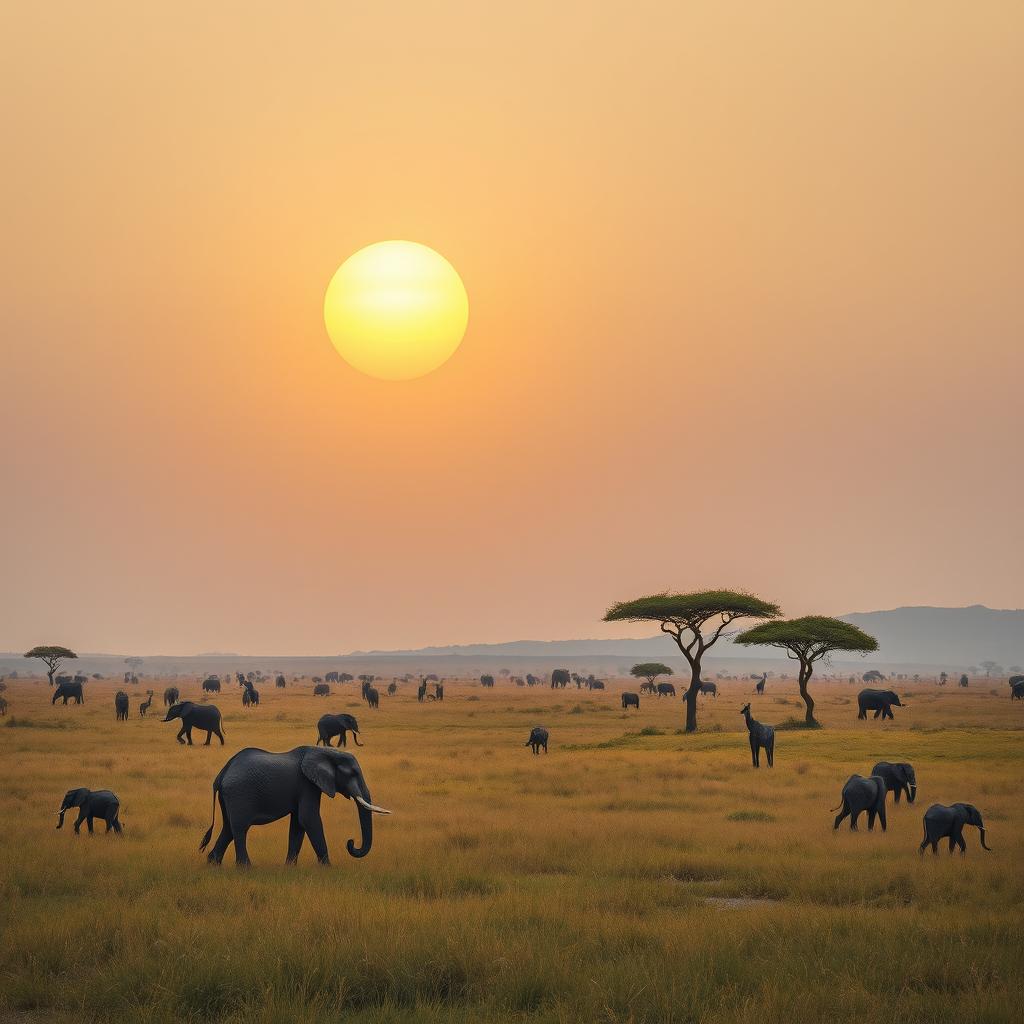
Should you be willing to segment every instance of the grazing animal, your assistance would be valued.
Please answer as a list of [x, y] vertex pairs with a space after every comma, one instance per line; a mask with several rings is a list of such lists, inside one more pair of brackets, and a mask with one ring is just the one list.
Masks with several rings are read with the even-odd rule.
[[931, 845], [933, 854], [937, 854], [938, 841], [948, 837], [949, 850], [951, 854], [956, 846], [962, 855], [966, 853], [966, 845], [962, 836], [963, 827], [968, 824], [979, 828], [981, 847], [991, 852], [985, 841], [986, 832], [981, 813], [972, 804], [956, 803], [949, 806], [935, 804], [928, 808], [923, 817], [924, 837], [919, 848], [919, 853], [923, 853], [927, 846]]
[[538, 755], [542, 747], [546, 755], [548, 751], [548, 739], [549, 735], [548, 730], [542, 727], [533, 727], [529, 738], [525, 745], [531, 747], [534, 755]]
[[716, 683], [709, 681], [701, 680], [699, 693], [702, 695], [710, 695], [717, 698], [718, 692]]
[[193, 728], [207, 731], [207, 736], [204, 745], [210, 745], [212, 735], [216, 734], [224, 746], [225, 740], [222, 728], [222, 715], [217, 705], [207, 704], [198, 704], [186, 701], [174, 705], [167, 711], [164, 722], [180, 719], [183, 724], [176, 738], [180, 744], [192, 745], [191, 733]]
[[287, 684], [286, 683], [286, 679], [284, 675], [278, 674], [275, 680], [275, 686], [278, 688], [285, 688]]
[[751, 706], [749, 702], [741, 709], [748, 731], [753, 767], [760, 768], [760, 751], [763, 747], [766, 754], [768, 767], [773, 767], [775, 730], [772, 726], [765, 725], [753, 719], [750, 712]]
[[908, 803], [913, 804], [916, 798], [916, 776], [913, 766], [908, 763], [899, 763], [879, 762], [872, 768], [871, 777], [879, 776], [885, 780], [887, 791], [894, 792], [894, 802], [898, 804], [901, 800], [901, 796], [905, 791]]
[[57, 829], [62, 829], [66, 812], [73, 807], [79, 808], [79, 816], [74, 825], [75, 834], [80, 834], [80, 827], [84, 821], [90, 834], [94, 833], [93, 818], [101, 818], [106, 824], [106, 833], [113, 831], [118, 834], [122, 834], [122, 828], [118, 819], [119, 801], [115, 794], [110, 791], [92, 791], [87, 788], [76, 788], [67, 792], [57, 813], [58, 819]]
[[640, 693], [646, 693], [655, 694], [657, 691], [655, 684], [649, 681], [646, 681], [640, 685]]
[[145, 717], [147, 712], [151, 706], [153, 701], [153, 691], [150, 690], [146, 692], [148, 695], [146, 700], [139, 705], [139, 711], [140, 717]]
[[604, 690], [605, 686], [604, 681], [596, 679], [592, 679], [594, 680], [589, 680], [587, 685], [590, 690]]
[[568, 670], [564, 669], [554, 669], [551, 674], [551, 679], [550, 686], [552, 689], [565, 688], [570, 681], [570, 674]]
[[339, 673], [336, 671], [326, 672], [324, 679], [327, 683], [333, 682], [339, 682]]
[[638, 693], [628, 692], [624, 692], [621, 697], [622, 707], [624, 710], [630, 707], [635, 707], [638, 711], [640, 707], [640, 701]]
[[881, 776], [866, 778], [854, 773], [848, 780], [842, 789], [842, 798], [840, 806], [830, 810], [840, 810], [834, 821], [834, 830], [838, 829], [843, 819], [850, 815], [850, 829], [856, 831], [859, 815], [865, 811], [868, 815], [868, 831], [873, 830], [876, 817], [879, 818], [882, 831], [886, 831], [885, 801], [887, 790], [886, 780]]
[[251, 682], [245, 681], [243, 684], [244, 687], [242, 697], [242, 701], [243, 707], [254, 707], [259, 705], [260, 701], [259, 691], [255, 689]]
[[392, 696], [396, 693], [398, 688], [397, 683], [393, 681], [394, 682], [390, 683], [387, 689], [387, 693]]
[[1011, 689], [1011, 700], [1024, 700], [1024, 680], [1023, 680], [1014, 684]]
[[[495, 684], [494, 679], [492, 675], [487, 674], [480, 677], [480, 685], [485, 688], [493, 688]], [[424, 693], [425, 695], [425, 682], [423, 682]]]
[[362, 746], [358, 738], [359, 728], [355, 717], [349, 714], [325, 714], [318, 721], [317, 726], [318, 736], [317, 745], [331, 746], [331, 737], [339, 736], [339, 747], [347, 746], [346, 733], [350, 731], [357, 746]]
[[116, 720], [121, 721], [127, 721], [129, 716], [129, 696], [123, 691], [118, 691], [115, 696], [115, 704]]
[[960, 677], [959, 686], [966, 689], [969, 685], [969, 677], [965, 674]]
[[274, 753], [256, 748], [245, 748], [229, 759], [214, 780], [212, 821], [198, 848], [204, 851], [212, 837], [218, 802], [221, 809], [222, 829], [207, 858], [211, 864], [220, 864], [229, 845], [234, 843], [236, 864], [241, 867], [250, 865], [246, 844], [247, 832], [251, 826], [266, 824], [290, 815], [289, 836], [286, 863], [294, 865], [307, 834], [320, 864], [330, 863], [320, 810], [321, 795], [332, 798], [339, 793], [357, 803], [362, 836], [359, 848], [350, 838], [347, 844], [348, 854], [359, 859], [369, 853], [372, 845], [372, 817], [374, 813], [389, 814], [384, 808], [374, 805], [357, 759], [350, 753], [313, 746], [302, 746], [284, 753]]
[[763, 695], [767, 678], [767, 673], [763, 673], [761, 677], [755, 685], [756, 694]]
[[313, 696], [329, 696], [331, 691], [329, 685], [321, 682], [314, 685], [313, 692]]
[[202, 684], [202, 690], [205, 692], [221, 692], [221, 684], [219, 679], [215, 676], [210, 676], [205, 679]]
[[377, 689], [371, 686], [367, 686], [365, 693], [365, 698], [370, 709], [374, 709], [379, 708], [379, 693]]
[[663, 683], [658, 683], [656, 687], [658, 697], [670, 696], [674, 697], [677, 693], [673, 684], [665, 682]]
[[860, 691], [858, 695], [858, 704], [859, 708], [858, 719], [866, 719], [868, 710], [874, 710], [873, 718], [894, 719], [891, 706], [903, 706], [898, 695], [893, 690], [880, 690], [867, 688]]
[[180, 693], [177, 687], [172, 686], [165, 689], [163, 695], [163, 702], [165, 707], [168, 707], [178, 702], [180, 698]]
[[58, 682], [51, 699], [51, 705], [55, 703], [59, 698], [63, 698], [63, 704], [67, 705], [69, 698], [75, 703], [80, 705], [84, 703], [84, 696], [82, 684], [74, 682], [70, 677], [65, 677], [68, 682]]

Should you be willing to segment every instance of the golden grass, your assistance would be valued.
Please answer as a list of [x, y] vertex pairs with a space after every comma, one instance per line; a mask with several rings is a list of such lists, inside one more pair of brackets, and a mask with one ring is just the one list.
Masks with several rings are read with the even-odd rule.
[[[970, 689], [897, 683], [910, 697], [894, 723], [856, 721], [855, 686], [819, 683], [815, 690], [823, 730], [779, 733], [775, 769], [752, 770], [739, 707], [751, 697], [752, 683], [723, 682], [719, 699], [701, 699], [701, 734], [683, 737], [681, 700], [643, 698], [640, 713], [618, 706], [624, 680], [594, 694], [448, 681], [444, 704], [417, 704], [412, 683], [370, 713], [350, 686], [339, 697], [313, 698], [309, 682], [280, 691], [264, 683], [260, 709], [243, 710], [236, 686], [220, 694], [228, 746], [179, 748], [156, 703], [145, 721], [137, 717], [138, 699], [157, 679], [133, 692], [131, 721], [115, 722], [111, 682], [90, 682], [84, 707], [51, 707], [46, 683], [12, 682], [8, 718], [0, 720], [0, 933], [0, 1018], [39, 1022], [81, 1020], [298, 1022], [424, 1021], [679, 1022], [1019, 1020], [1024, 876], [1020, 871], [1024, 705], [1011, 703], [1004, 680]], [[321, 870], [306, 843], [298, 867], [285, 869], [286, 824], [255, 827], [248, 837], [253, 870], [209, 869], [196, 846], [210, 819], [211, 780], [232, 752], [246, 745], [282, 751], [315, 740], [315, 720], [328, 709], [357, 714], [366, 746], [357, 752], [375, 801], [395, 812], [377, 820], [373, 852], [360, 862], [347, 857], [343, 841], [358, 834], [354, 807], [343, 799], [322, 802], [333, 867]], [[832, 813], [844, 779], [882, 759], [912, 761], [920, 779], [918, 804], [890, 809], [888, 834], [832, 832]], [[993, 854], [984, 854], [970, 829], [967, 858], [917, 856], [922, 813], [930, 803], [975, 802], [986, 817]], [[55, 811], [66, 788], [112, 788], [121, 798], [124, 838], [55, 831]], [[798, 715], [794, 682], [772, 681], [753, 713], [767, 723]], [[535, 723], [550, 728], [550, 754], [534, 757], [523, 744]], [[199, 694], [195, 680], [177, 683], [186, 696]]]

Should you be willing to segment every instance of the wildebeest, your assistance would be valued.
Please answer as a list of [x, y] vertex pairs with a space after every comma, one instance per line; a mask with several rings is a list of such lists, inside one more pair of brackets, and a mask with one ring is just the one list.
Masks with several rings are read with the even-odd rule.
[[546, 755], [548, 751], [548, 730], [542, 727], [533, 727], [529, 738], [525, 745], [531, 747], [534, 755], [538, 754], [542, 747]]

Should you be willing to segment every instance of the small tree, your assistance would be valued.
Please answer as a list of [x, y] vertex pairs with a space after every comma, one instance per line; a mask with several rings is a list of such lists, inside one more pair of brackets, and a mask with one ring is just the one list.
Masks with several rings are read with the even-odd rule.
[[65, 659], [77, 659], [77, 654], [68, 648], [60, 646], [44, 646], [35, 647], [24, 654], [24, 658], [36, 658], [46, 663], [49, 684], [54, 686], [54, 677]]
[[722, 590], [686, 593], [660, 593], [613, 605], [605, 614], [603, 621], [658, 622], [662, 631], [673, 639], [690, 666], [691, 680], [686, 695], [686, 733], [697, 730], [697, 697], [701, 688], [702, 657], [726, 632], [727, 627], [735, 620], [743, 618], [775, 619], [782, 614], [778, 606], [748, 593]]
[[672, 669], [668, 666], [662, 663], [639, 663], [634, 665], [630, 668], [629, 673], [632, 677], [646, 679], [651, 686], [654, 686], [658, 676], [665, 675], [672, 675]]
[[986, 679], [990, 677], [994, 674], [998, 675], [1002, 675], [1002, 667], [998, 665], [998, 663], [992, 660], [985, 660], [987, 661], [982, 661], [980, 667], [985, 670]]
[[788, 659], [799, 661], [798, 685], [806, 708], [805, 721], [807, 725], [815, 725], [814, 702], [809, 693], [808, 687], [817, 661], [824, 658], [826, 662], [834, 651], [866, 653], [878, 650], [877, 640], [856, 627], [839, 619], [822, 616], [809, 616], [792, 620], [784, 620], [762, 623], [738, 635], [734, 642], [745, 645], [771, 646], [786, 651]]
[[135, 656], [124, 658], [124, 663], [128, 665], [133, 674], [136, 674], [144, 662], [143, 658]]

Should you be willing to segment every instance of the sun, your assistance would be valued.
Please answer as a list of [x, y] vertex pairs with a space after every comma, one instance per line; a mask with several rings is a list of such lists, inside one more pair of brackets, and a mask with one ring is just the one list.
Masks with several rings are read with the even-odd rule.
[[395, 381], [416, 379], [443, 365], [459, 347], [467, 327], [469, 306], [466, 290], [457, 272], [445, 258], [427, 246], [410, 241], [394, 240], [377, 242], [354, 253], [338, 268], [327, 288], [324, 301], [325, 327], [337, 351], [351, 366], [375, 378]]

